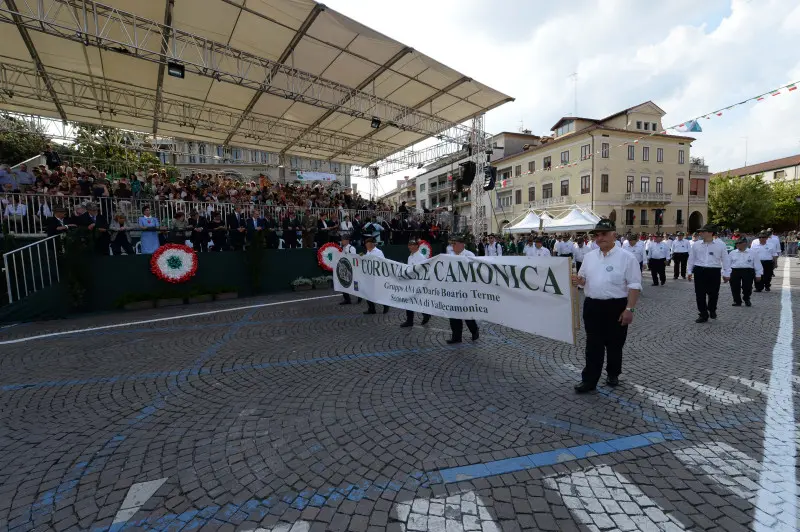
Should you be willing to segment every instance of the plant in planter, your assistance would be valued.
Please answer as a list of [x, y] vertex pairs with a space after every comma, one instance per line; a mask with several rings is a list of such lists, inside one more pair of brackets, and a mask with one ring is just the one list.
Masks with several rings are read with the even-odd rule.
[[315, 288], [319, 287], [322, 288], [331, 288], [333, 285], [333, 275], [325, 275], [323, 276], [318, 276], [311, 279]]
[[292, 285], [294, 291], [305, 291], [313, 289], [313, 283], [311, 279], [302, 277], [299, 277], [291, 282], [291, 287]]

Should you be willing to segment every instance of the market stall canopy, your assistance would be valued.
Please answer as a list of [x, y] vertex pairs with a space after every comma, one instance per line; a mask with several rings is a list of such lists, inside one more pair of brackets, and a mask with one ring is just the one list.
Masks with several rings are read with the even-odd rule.
[[105, 4], [86, 0], [0, 0], [0, 22], [5, 22], [0, 53], [0, 109], [72, 121], [116, 127], [164, 137], [169, 136], [361, 165], [372, 163], [430, 136], [443, 136], [444, 131], [513, 99], [312, 0], [105, 0]]
[[587, 211], [575, 208], [566, 215], [560, 218], [551, 219], [546, 221], [544, 231], [549, 233], [562, 232], [587, 231], [594, 228], [600, 218], [592, 213]]
[[526, 234], [532, 231], [540, 232], [540, 225], [541, 219], [534, 211], [530, 211], [522, 220], [511, 226], [503, 228], [503, 233], [515, 234], [524, 233]]

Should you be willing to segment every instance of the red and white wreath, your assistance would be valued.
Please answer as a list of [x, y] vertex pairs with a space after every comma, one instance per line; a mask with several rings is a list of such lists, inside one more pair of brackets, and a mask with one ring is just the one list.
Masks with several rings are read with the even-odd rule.
[[334, 250], [341, 252], [342, 248], [338, 245], [334, 243], [327, 243], [318, 248], [318, 263], [321, 268], [326, 271], [332, 272], [334, 264]]
[[185, 282], [192, 278], [196, 273], [198, 265], [198, 260], [197, 253], [191, 248], [185, 245], [171, 244], [167, 244], [158, 248], [152, 256], [150, 263], [152, 272], [160, 279], [164, 281], [177, 284]]
[[431, 258], [432, 254], [432, 247], [430, 243], [423, 239], [419, 239], [419, 253], [423, 255], [426, 260]]

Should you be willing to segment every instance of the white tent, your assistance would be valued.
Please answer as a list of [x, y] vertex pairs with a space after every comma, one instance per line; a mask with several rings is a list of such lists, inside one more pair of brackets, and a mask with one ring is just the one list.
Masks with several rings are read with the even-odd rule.
[[523, 233], [527, 234], [533, 231], [540, 231], [540, 223], [542, 220], [534, 211], [530, 211], [523, 219], [512, 226], [506, 227], [503, 230], [504, 233], [516, 234]]
[[543, 231], [550, 232], [563, 232], [586, 231], [594, 228], [600, 218], [590, 212], [575, 208], [563, 217], [546, 221]]

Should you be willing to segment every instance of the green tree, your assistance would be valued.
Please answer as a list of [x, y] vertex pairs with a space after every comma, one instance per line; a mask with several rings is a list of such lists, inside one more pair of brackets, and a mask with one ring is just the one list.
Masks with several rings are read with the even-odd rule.
[[711, 178], [708, 203], [710, 220], [714, 224], [734, 230], [751, 232], [762, 227], [771, 220], [774, 202], [773, 197], [773, 190], [760, 175], [743, 177], [721, 176]]
[[101, 126], [79, 126], [76, 132], [74, 147], [78, 154], [83, 159], [82, 163], [87, 166], [93, 164], [119, 176], [128, 174], [140, 168], [155, 167], [161, 167], [161, 162], [152, 152], [134, 149], [127, 147], [145, 144], [145, 134]]
[[773, 217], [774, 225], [781, 226], [795, 227], [800, 219], [800, 204], [795, 200], [800, 194], [800, 182], [794, 181], [778, 181], [772, 184], [774, 200], [774, 210]]
[[0, 163], [15, 165], [34, 156], [41, 154], [45, 146], [49, 141], [42, 128], [33, 128], [28, 124], [24, 124], [19, 118], [7, 113], [1, 113], [0, 118]]

